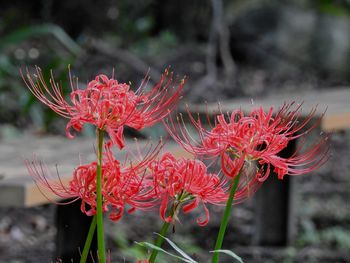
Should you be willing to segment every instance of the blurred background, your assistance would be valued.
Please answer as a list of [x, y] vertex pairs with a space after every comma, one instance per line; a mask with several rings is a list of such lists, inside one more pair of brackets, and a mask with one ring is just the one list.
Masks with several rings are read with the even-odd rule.
[[[39, 135], [64, 134], [65, 121], [36, 101], [26, 88], [19, 74], [19, 68], [36, 65], [42, 68], [45, 78], [49, 78], [50, 70], [65, 89], [69, 90], [67, 68], [70, 63], [73, 75], [78, 76], [80, 82], [86, 83], [99, 73], [112, 74], [121, 82], [130, 82], [136, 88], [148, 71], [152, 81], [156, 83], [164, 69], [170, 66], [178, 77], [188, 76], [184, 98], [187, 103], [212, 102], [238, 97], [261, 97], [273, 94], [286, 94], [300, 90], [330, 89], [341, 86], [348, 87], [350, 80], [350, 0], [294, 0], [290, 1], [264, 0], [195, 0], [191, 1], [149, 0], [120, 1], [106, 0], [95, 1], [89, 0], [30, 0], [1, 1], [0, 14], [0, 141], [19, 137], [27, 133]], [[252, 237], [254, 230], [254, 199], [234, 208], [234, 222], [227, 239], [233, 249], [248, 262], [350, 262], [350, 165], [348, 161], [350, 150], [350, 132], [345, 130], [332, 135], [333, 158], [322, 170], [313, 176], [299, 178], [301, 206], [295, 211], [297, 219], [296, 237], [291, 245], [274, 248], [264, 248], [253, 246]], [[46, 262], [54, 248], [53, 205], [28, 209], [0, 208], [0, 262]], [[116, 225], [110, 226], [109, 239], [113, 253], [120, 257], [135, 262], [131, 255], [139, 252], [131, 241], [143, 241], [160, 228], [152, 228], [145, 234], [143, 225], [152, 225], [152, 215], [131, 216]], [[207, 238], [218, 229], [219, 219], [213, 216], [210, 226], [203, 228], [196, 226], [193, 219], [183, 219], [172, 239], [179, 240], [185, 250], [195, 254], [200, 260], [213, 243]], [[93, 135], [93, 130], [85, 129], [85, 136]]]

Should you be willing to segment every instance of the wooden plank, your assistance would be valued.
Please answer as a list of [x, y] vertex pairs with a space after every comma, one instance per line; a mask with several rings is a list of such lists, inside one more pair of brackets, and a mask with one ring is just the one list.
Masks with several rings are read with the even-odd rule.
[[[346, 112], [348, 113], [328, 114], [324, 117], [322, 122], [322, 126], [321, 126], [323, 131], [330, 132], [342, 130], [347, 129], [350, 127], [350, 112]], [[350, 105], [350, 100], [349, 103]]]
[[[60, 174], [65, 182], [65, 176], [70, 175], [74, 168], [74, 164], [79, 164], [79, 153], [82, 157], [81, 158], [88, 161], [94, 156], [93, 144], [95, 140], [89, 139], [83, 139], [79, 138], [73, 141], [64, 138], [55, 136], [45, 137], [24, 136], [20, 138], [0, 142], [0, 173], [2, 177], [0, 180], [0, 206], [27, 207], [48, 203], [48, 199], [41, 193], [30, 176], [26, 168], [24, 160], [32, 158], [34, 152], [38, 157], [38, 159], [43, 159], [47, 166], [54, 169], [55, 165], [62, 163], [59, 167]], [[55, 199], [52, 193], [47, 192], [47, 197]]]
[[[38, 188], [31, 177], [30, 177], [25, 165], [24, 160], [33, 156], [33, 152], [37, 155], [39, 160], [42, 159], [53, 174], [51, 182], [57, 182], [55, 167], [57, 163], [60, 178], [63, 183], [68, 183], [75, 167], [79, 165], [79, 154], [84, 164], [95, 160], [94, 140], [90, 138], [78, 138], [72, 141], [63, 137], [45, 137], [41, 138], [26, 136], [15, 140], [5, 141], [1, 141], [0, 156], [0, 173], [3, 177], [0, 180], [0, 207], [12, 206], [13, 207], [29, 207], [47, 203], [51, 200], [58, 200], [57, 196], [49, 191], [41, 190], [45, 192], [45, 197]], [[185, 152], [182, 148], [170, 142], [166, 144], [163, 151], [170, 151], [177, 157], [183, 156], [187, 157], [191, 157], [190, 153]], [[136, 148], [134, 140], [127, 143], [131, 149]], [[117, 152], [118, 159], [123, 159], [123, 154]], [[140, 141], [140, 146], [145, 145], [147, 141]]]
[[265, 109], [269, 109], [272, 105], [276, 110], [285, 103], [294, 101], [298, 103], [302, 103], [302, 116], [306, 116], [313, 108], [317, 107], [317, 111], [315, 117], [319, 117], [326, 111], [320, 125], [322, 130], [326, 131], [330, 131], [346, 129], [350, 127], [350, 87], [345, 88], [343, 87], [324, 90], [304, 91], [281, 95], [271, 95], [266, 97], [256, 98], [240, 98], [224, 101], [219, 103], [210, 103], [206, 105], [202, 104], [194, 105], [190, 107], [190, 111], [211, 115], [223, 112], [223, 113], [230, 112], [235, 109], [241, 109], [245, 112], [249, 112], [253, 109], [261, 106]]

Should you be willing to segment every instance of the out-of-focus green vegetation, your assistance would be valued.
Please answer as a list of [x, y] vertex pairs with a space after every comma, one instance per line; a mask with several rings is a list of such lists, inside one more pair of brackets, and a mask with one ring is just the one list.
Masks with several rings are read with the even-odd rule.
[[315, 228], [313, 224], [309, 221], [304, 221], [302, 225], [302, 234], [298, 238], [295, 244], [299, 247], [303, 247], [311, 245], [315, 246], [328, 247], [332, 247], [336, 249], [343, 249], [349, 251], [350, 249], [350, 231], [338, 226], [328, 228], [320, 230]]
[[[30, 93], [26, 90], [19, 74], [19, 68], [28, 65], [37, 65], [41, 67], [45, 78], [49, 78], [49, 70], [53, 70], [57, 81], [67, 88], [67, 67], [69, 63], [84, 83], [100, 72], [111, 73], [115, 67], [116, 77], [121, 81], [131, 81], [137, 86], [136, 80], [142, 79], [147, 70], [135, 69], [118, 56], [108, 56], [119, 51], [126, 52], [143, 61], [145, 65], [159, 72], [169, 64], [185, 68], [190, 80], [205, 76], [208, 59], [206, 55], [208, 40], [212, 37], [213, 7], [211, 1], [194, 0], [182, 2], [151, 0], [117, 1], [101, 0], [98, 5], [92, 0], [56, 1], [52, 0], [6, 2], [0, 10], [0, 121], [24, 127], [29, 123], [33, 123], [44, 131], [55, 131], [54, 125], [58, 117], [37, 102]], [[350, 12], [349, 0], [315, 0], [311, 1], [295, 0], [287, 4], [276, 0], [232, 1], [224, 1], [224, 14], [222, 18], [230, 32], [229, 46], [232, 57], [238, 69], [246, 68], [258, 71], [256, 85], [248, 81], [256, 79], [250, 75], [239, 80], [241, 74], [235, 75], [238, 88], [242, 89], [244, 95], [255, 92], [255, 88], [262, 93], [263, 87], [271, 87], [269, 81], [279, 74], [274, 67], [281, 71], [281, 77], [288, 76], [280, 82], [286, 83], [293, 77], [298, 78], [309, 70], [323, 76], [331, 76], [330, 69], [340, 73], [347, 82], [349, 66], [346, 57], [348, 39], [343, 37], [341, 31], [333, 34], [332, 23], [327, 30], [328, 20], [322, 22], [318, 16], [348, 16]], [[304, 19], [309, 26], [299, 32], [300, 26], [292, 21], [282, 23], [284, 14], [296, 13], [297, 20]], [[221, 43], [214, 43], [216, 67], [223, 69], [223, 62], [219, 55]], [[110, 48], [104, 55], [94, 44], [96, 40]], [[285, 45], [295, 39], [294, 34], [300, 39], [301, 45]], [[192, 47], [192, 51], [178, 52], [187, 45]], [[226, 91], [229, 95], [242, 93]], [[190, 57], [194, 60], [189, 63], [185, 60]], [[196, 85], [192, 85], [189, 93], [193, 91]], [[289, 31], [280, 33], [281, 28]], [[338, 45], [339, 38], [343, 42]], [[217, 87], [224, 84], [218, 82]], [[274, 73], [265, 72], [266, 69]]]
[[176, 35], [170, 31], [163, 31], [156, 37], [141, 39], [133, 44], [130, 49], [141, 56], [153, 57], [158, 55], [160, 54], [169, 53], [172, 49], [176, 49], [178, 47], [179, 41]]
[[[50, 70], [55, 70], [55, 79], [61, 84], [63, 88], [68, 87], [67, 72], [67, 65], [74, 63], [75, 59], [84, 52], [61, 28], [55, 25], [47, 24], [43, 25], [24, 27], [4, 36], [0, 40], [0, 118], [4, 121], [16, 124], [17, 121], [24, 122], [28, 115], [36, 125], [46, 130], [55, 118], [55, 114], [39, 103], [38, 104], [36, 99], [29, 91], [25, 89], [19, 73], [21, 70], [25, 74], [27, 64], [32, 64], [43, 59], [46, 66], [42, 68], [44, 77], [47, 81], [50, 77]], [[39, 47], [45, 42], [45, 50]]]
[[[128, 226], [124, 227], [121, 225], [115, 224], [111, 227], [113, 228], [113, 233], [112, 238], [115, 243], [117, 249], [121, 255], [131, 262], [137, 261], [137, 259], [146, 258], [149, 256], [149, 252], [146, 248], [147, 246], [143, 247], [138, 244], [134, 241], [130, 240], [130, 230], [132, 233], [132, 230], [128, 229]], [[192, 237], [186, 236], [174, 236], [175, 240], [181, 242], [181, 245], [185, 251], [191, 255], [200, 254], [206, 253], [201, 247], [197, 247]], [[161, 253], [158, 256], [159, 262], [178, 262], [170, 257]], [[155, 235], [150, 235], [145, 242], [152, 243]], [[176, 240], [180, 238], [182, 240]]]
[[350, 250], [350, 231], [345, 228], [339, 226], [340, 223], [346, 225], [350, 223], [350, 212], [347, 206], [344, 206], [344, 200], [339, 196], [333, 196], [324, 201], [320, 201], [320, 199], [311, 199], [304, 202], [301, 211], [300, 210], [302, 218], [300, 226], [300, 234], [297, 238], [296, 245], [301, 247], [309, 245], [323, 246], [332, 247], [340, 249]]
[[[176, 48], [178, 41], [177, 37], [170, 30], [160, 31], [158, 35], [155, 23], [157, 9], [153, 0], [141, 1], [121, 1], [117, 4], [104, 2], [104, 6], [94, 13], [94, 8], [87, 6], [79, 7], [79, 0], [71, 4], [59, 3], [52, 1], [46, 1], [40, 4], [39, 0], [32, 3], [21, 3], [18, 8], [23, 8], [24, 16], [17, 12], [15, 5], [6, 4], [0, 14], [0, 121], [19, 127], [26, 127], [31, 123], [43, 132], [55, 132], [55, 124], [60, 118], [46, 107], [37, 102], [33, 95], [26, 89], [20, 75], [20, 69], [25, 72], [28, 65], [29, 71], [33, 70], [32, 66], [37, 65], [41, 67], [45, 80], [50, 79], [50, 70], [54, 72], [55, 80], [62, 86], [63, 92], [69, 91], [67, 66], [71, 64], [73, 70], [84, 71], [84, 83], [90, 79], [92, 70], [96, 75], [103, 61], [111, 64], [108, 57], [101, 57], [90, 44], [90, 36], [101, 37], [112, 46], [115, 45], [142, 58], [152, 58]], [[75, 17], [69, 16], [78, 8], [82, 11]], [[57, 22], [64, 27], [50, 23], [40, 23], [40, 21], [50, 21]], [[123, 72], [123, 64], [115, 70]], [[129, 81], [128, 77], [123, 76], [122, 81]], [[113, 66], [107, 68], [111, 74]], [[67, 26], [70, 20], [72, 25]], [[146, 69], [142, 74], [148, 73]], [[42, 9], [37, 9], [41, 5]], [[115, 61], [111, 63], [115, 66]]]
[[329, 0], [315, 0], [314, 3], [315, 8], [321, 12], [328, 14], [339, 16], [350, 16], [350, 5], [349, 1], [343, 0], [339, 1]]
[[[0, 40], [0, 120], [21, 126], [28, 116], [34, 123], [36, 127], [41, 127], [42, 133], [52, 129], [51, 125], [57, 119], [57, 115], [43, 105], [37, 102], [37, 99], [26, 89], [20, 75], [21, 70], [25, 74], [28, 65], [43, 65], [42, 72], [45, 80], [48, 82], [53, 71], [56, 82], [60, 83], [63, 92], [69, 92], [68, 65], [73, 65], [79, 60], [84, 60], [85, 50], [78, 45], [63, 29], [56, 25], [50, 24], [23, 27], [4, 36]], [[141, 37], [130, 46], [130, 50], [142, 57], [151, 57], [175, 47], [178, 42], [176, 36], [170, 32], [165, 31], [160, 33], [158, 37], [150, 38], [145, 38]], [[134, 27], [132, 35], [140, 33]]]

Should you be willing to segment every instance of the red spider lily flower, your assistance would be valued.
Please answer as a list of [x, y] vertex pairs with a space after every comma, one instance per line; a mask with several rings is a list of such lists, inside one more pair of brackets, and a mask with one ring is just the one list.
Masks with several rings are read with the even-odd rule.
[[[157, 154], [160, 149], [149, 151], [142, 160], [135, 165], [121, 165], [119, 161], [115, 159], [109, 147], [106, 147], [102, 168], [102, 184], [103, 208], [104, 212], [110, 211], [109, 218], [113, 221], [118, 221], [122, 216], [125, 210], [125, 206], [129, 206], [128, 212], [130, 213], [138, 209], [145, 210], [154, 207], [157, 203], [156, 197], [150, 183], [147, 182], [144, 175], [144, 171]], [[73, 178], [67, 183], [58, 175], [53, 177], [46, 165], [34, 158], [33, 162], [25, 161], [30, 174], [34, 179], [42, 193], [46, 196], [44, 189], [48, 190], [61, 199], [74, 199], [65, 203], [56, 203], [59, 204], [68, 204], [81, 199], [81, 211], [87, 215], [91, 216], [96, 214], [96, 172], [97, 166], [96, 162], [78, 166], [73, 173]]]
[[144, 89], [146, 78], [135, 92], [131, 90], [129, 84], [121, 83], [114, 79], [110, 79], [104, 75], [99, 75], [93, 80], [88, 83], [85, 89], [79, 89], [77, 82], [74, 82], [69, 72], [71, 89], [70, 98], [70, 103], [65, 99], [60, 86], [54, 79], [51, 72], [50, 86], [45, 81], [40, 68], [36, 67], [36, 74], [34, 74], [34, 81], [31, 75], [27, 70], [26, 76], [21, 75], [25, 83], [29, 89], [41, 102], [45, 104], [58, 114], [69, 119], [66, 129], [67, 137], [72, 138], [71, 129], [80, 132], [85, 123], [89, 123], [95, 125], [98, 129], [106, 131], [109, 135], [113, 144], [120, 148], [124, 148], [123, 130], [125, 125], [139, 130], [152, 125], [161, 120], [174, 108], [180, 98], [185, 81], [182, 79], [177, 87], [173, 82], [173, 74], [166, 70], [157, 84], [148, 93]]
[[[201, 203], [204, 209], [205, 215], [204, 219], [198, 218], [197, 222], [201, 227], [207, 224], [209, 220], [209, 212], [206, 206], [207, 203], [218, 205], [223, 205], [227, 199], [227, 193], [228, 186], [226, 181], [221, 179], [218, 175], [207, 172], [207, 167], [202, 161], [182, 158], [177, 159], [170, 153], [166, 153], [158, 160], [152, 162], [149, 166], [153, 180], [155, 194], [161, 199], [160, 212], [160, 217], [168, 223], [177, 218], [178, 209], [182, 206], [183, 212], [188, 213], [197, 207]], [[166, 216], [169, 203], [172, 203], [174, 211], [172, 216]]]
[[173, 138], [178, 142], [188, 151], [196, 155], [200, 155], [208, 158], [221, 156], [221, 168], [227, 176], [234, 177], [238, 173], [246, 162], [258, 162], [261, 167], [256, 169], [256, 179], [262, 182], [269, 176], [272, 165], [280, 180], [287, 174], [292, 175], [305, 174], [317, 169], [327, 161], [329, 157], [329, 145], [327, 141], [327, 136], [307, 148], [303, 147], [304, 143], [293, 153], [291, 157], [284, 158], [277, 155], [292, 141], [298, 138], [306, 136], [309, 132], [317, 126], [320, 122], [310, 123], [317, 109], [313, 109], [306, 117], [299, 121], [301, 113], [301, 106], [293, 103], [283, 105], [276, 114], [273, 114], [274, 110], [272, 106], [266, 113], [261, 107], [252, 111], [249, 115], [245, 116], [241, 110], [237, 110], [228, 115], [221, 114], [216, 117], [215, 125], [211, 125], [211, 130], [206, 129], [199, 118], [195, 119], [188, 110], [189, 117], [193, 125], [197, 130], [199, 139], [197, 140], [191, 135], [182, 119], [178, 125], [172, 120], [166, 124], [167, 129]]

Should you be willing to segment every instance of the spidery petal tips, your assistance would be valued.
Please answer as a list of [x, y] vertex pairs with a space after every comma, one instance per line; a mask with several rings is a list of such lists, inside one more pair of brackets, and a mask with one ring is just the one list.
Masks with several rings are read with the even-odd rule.
[[181, 96], [185, 80], [174, 81], [173, 74], [166, 70], [159, 81], [154, 87], [147, 91], [145, 87], [148, 83], [148, 77], [145, 78], [139, 88], [135, 91], [132, 90], [129, 84], [121, 83], [102, 74], [97, 76], [82, 89], [78, 88], [78, 81], [70, 76], [70, 91], [68, 100], [63, 93], [63, 88], [55, 81], [52, 72], [48, 83], [45, 79], [40, 68], [36, 67], [36, 74], [29, 74], [28, 68], [24, 75], [22, 71], [21, 73], [24, 81], [28, 88], [41, 102], [45, 104], [58, 114], [70, 120], [66, 127], [66, 136], [73, 139], [74, 136], [71, 131], [80, 132], [84, 125], [88, 123], [95, 125], [98, 129], [106, 131], [109, 135], [113, 144], [120, 148], [124, 148], [124, 141], [123, 136], [124, 126], [128, 126], [138, 130], [152, 125], [159, 121], [169, 114], [176, 106]]

